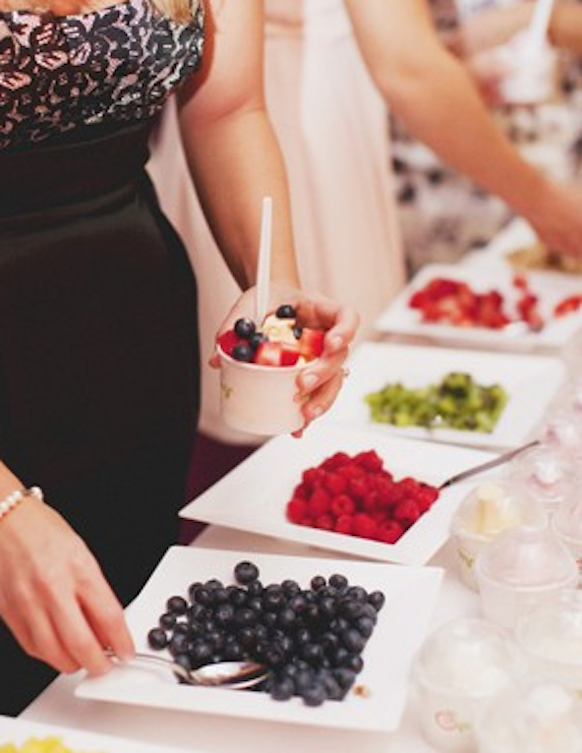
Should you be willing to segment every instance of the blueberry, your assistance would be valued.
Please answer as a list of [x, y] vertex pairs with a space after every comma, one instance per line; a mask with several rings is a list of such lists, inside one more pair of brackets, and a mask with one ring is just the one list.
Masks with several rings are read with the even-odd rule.
[[183, 597], [179, 596], [171, 596], [167, 601], [166, 605], [167, 611], [173, 614], [177, 615], [181, 615], [186, 613], [188, 607], [188, 603]]
[[259, 578], [259, 571], [256, 565], [249, 561], [241, 561], [234, 567], [234, 575], [237, 582], [243, 585], [248, 585]]
[[249, 343], [245, 342], [240, 342], [235, 345], [232, 350], [232, 356], [235, 360], [243, 362], [251, 362], [254, 357], [254, 350]]
[[287, 319], [295, 318], [297, 315], [295, 308], [289, 304], [283, 304], [277, 308], [276, 313], [276, 318]]
[[301, 337], [303, 330], [301, 326], [299, 325], [295, 325], [292, 330], [293, 334], [298, 341]]
[[317, 682], [310, 687], [304, 690], [301, 695], [305, 704], [309, 706], [314, 707], [322, 705], [326, 699], [327, 694], [325, 686], [321, 683]]
[[268, 339], [266, 335], [260, 332], [256, 332], [249, 338], [248, 342], [250, 346], [253, 350], [257, 349], [261, 343], [265, 342]]
[[385, 594], [381, 591], [374, 591], [369, 594], [368, 598], [368, 602], [374, 607], [376, 611], [380, 611], [384, 605], [386, 599]]
[[168, 644], [168, 637], [166, 633], [163, 629], [159, 628], [152, 628], [148, 633], [147, 637], [149, 646], [154, 649], [159, 650], [165, 648]]
[[159, 624], [161, 628], [168, 630], [172, 629], [175, 625], [177, 620], [176, 614], [171, 612], [166, 612], [160, 616], [159, 620]]
[[253, 336], [256, 330], [256, 326], [254, 322], [247, 318], [239, 318], [235, 323], [234, 327], [234, 331], [237, 336], [243, 339], [248, 340]]
[[330, 576], [329, 580], [329, 584], [339, 590], [343, 590], [347, 588], [349, 584], [347, 579], [344, 575], [336, 573]]
[[273, 684], [270, 695], [275, 700], [279, 700], [283, 701], [288, 700], [294, 696], [294, 683], [292, 679], [288, 678], [280, 678]]

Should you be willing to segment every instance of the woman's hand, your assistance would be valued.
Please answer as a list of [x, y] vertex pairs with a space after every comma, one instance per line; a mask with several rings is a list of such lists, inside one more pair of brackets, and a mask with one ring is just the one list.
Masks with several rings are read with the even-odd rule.
[[[297, 320], [302, 326], [325, 330], [324, 349], [321, 357], [308, 364], [301, 372], [297, 381], [298, 390], [297, 400], [305, 400], [303, 411], [305, 419], [304, 429], [314, 420], [327, 411], [335, 400], [343, 382], [344, 374], [343, 366], [348, 356], [350, 346], [355, 336], [359, 322], [359, 318], [356, 312], [333, 301], [319, 294], [309, 294], [287, 287], [272, 285], [270, 293], [271, 301], [270, 311], [274, 311], [280, 304], [287, 303], [293, 305], [297, 312]], [[254, 318], [255, 289], [251, 288], [242, 295], [228, 314], [218, 334], [232, 328], [236, 320], [241, 317]], [[218, 356], [214, 354], [210, 360], [210, 365], [218, 369], [220, 362]], [[302, 430], [294, 434], [300, 437]]]
[[92, 675], [103, 675], [112, 665], [103, 650], [110, 646], [118, 657], [127, 658], [133, 655], [134, 649], [121, 606], [105, 579], [95, 559], [82, 540], [55, 510], [38, 500], [27, 498], [0, 522], [0, 615], [27, 654], [45, 662], [61, 672], [71, 673], [83, 667]]
[[582, 205], [582, 185], [575, 183], [559, 183], [552, 181], [547, 181], [545, 187], [539, 194], [538, 199], [529, 212], [523, 212], [540, 239], [551, 251], [582, 260], [582, 213], [580, 209]]

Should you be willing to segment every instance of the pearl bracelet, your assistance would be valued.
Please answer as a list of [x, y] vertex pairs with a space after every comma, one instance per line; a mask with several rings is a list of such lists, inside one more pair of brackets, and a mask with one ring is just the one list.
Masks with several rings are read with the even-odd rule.
[[29, 488], [16, 490], [10, 494], [0, 502], [0, 521], [10, 513], [14, 508], [28, 497], [34, 497], [42, 502], [44, 499], [43, 491], [37, 486], [33, 486]]

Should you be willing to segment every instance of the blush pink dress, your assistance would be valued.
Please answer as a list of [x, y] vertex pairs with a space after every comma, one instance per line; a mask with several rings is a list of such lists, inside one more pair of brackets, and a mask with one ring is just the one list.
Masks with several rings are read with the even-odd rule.
[[[360, 339], [372, 333], [374, 321], [404, 283], [405, 275], [391, 175], [386, 105], [374, 86], [362, 60], [342, 0], [266, 0], [266, 98], [288, 169], [297, 252], [303, 285], [353, 306], [361, 315]], [[224, 267], [216, 265], [216, 257], [206, 246], [212, 243], [185, 176], [179, 189], [174, 175], [184, 167], [175, 132], [175, 113], [167, 112], [150, 167], [166, 209], [186, 239], [197, 271], [201, 320], [206, 324], [201, 336], [203, 360], [213, 349], [214, 330], [208, 323], [219, 325], [235, 298], [238, 290]], [[216, 371], [207, 368], [202, 379], [201, 431], [228, 442], [258, 441], [226, 428], [219, 420], [219, 381]]]

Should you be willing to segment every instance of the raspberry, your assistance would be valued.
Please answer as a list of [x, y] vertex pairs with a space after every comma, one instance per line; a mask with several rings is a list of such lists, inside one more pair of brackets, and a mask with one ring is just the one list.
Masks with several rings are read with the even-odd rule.
[[350, 478], [348, 482], [348, 490], [351, 496], [360, 499], [364, 497], [368, 489], [368, 485], [365, 477], [357, 477], [353, 478]]
[[324, 479], [324, 483], [325, 487], [333, 494], [339, 494], [343, 493], [346, 489], [347, 483], [346, 479], [338, 474], [334, 473], [327, 473]]
[[287, 515], [290, 521], [294, 523], [301, 523], [307, 511], [307, 504], [305, 500], [294, 496], [287, 504]]
[[344, 514], [339, 517], [336, 521], [334, 530], [339, 533], [351, 535], [353, 531], [353, 516], [348, 514]]
[[310, 496], [311, 490], [311, 486], [305, 483], [301, 483], [294, 489], [294, 496], [299, 498], [306, 499]]
[[422, 514], [423, 513], [430, 509], [432, 505], [439, 495], [438, 489], [426, 484], [421, 484], [420, 488], [416, 496], [416, 500]]
[[350, 463], [351, 463], [351, 459], [346, 453], [342, 452], [337, 452], [325, 460], [321, 465], [323, 469], [332, 471], [340, 468]]
[[316, 517], [314, 523], [316, 528], [331, 531], [334, 529], [334, 520], [332, 516], [328, 514], [324, 514]]
[[395, 519], [407, 528], [411, 526], [420, 516], [420, 510], [416, 502], [411, 499], [407, 499], [398, 503], [394, 511], [394, 515]]
[[366, 472], [364, 468], [351, 462], [337, 469], [337, 473], [345, 478], [350, 482], [353, 480], [364, 479], [366, 474]]
[[374, 450], [359, 452], [354, 458], [354, 462], [360, 465], [368, 471], [376, 471], [382, 469], [383, 461]]
[[398, 522], [394, 520], [387, 520], [382, 524], [378, 526], [378, 539], [384, 543], [393, 544], [404, 534], [404, 530]]
[[357, 513], [353, 518], [353, 526], [354, 534], [359, 537], [372, 539], [376, 538], [378, 530], [378, 524], [373, 519], [373, 518], [365, 513]]
[[332, 498], [331, 503], [331, 512], [338, 518], [344, 515], [350, 515], [354, 513], [356, 509], [356, 505], [353, 499], [352, 499], [346, 494], [340, 494]]
[[377, 491], [371, 491], [366, 493], [362, 501], [362, 506], [363, 510], [370, 513], [379, 508], [380, 506], [381, 499]]
[[325, 472], [319, 468], [309, 468], [303, 472], [302, 476], [302, 480], [308, 487], [312, 487], [318, 485], [322, 481], [325, 476]]
[[321, 515], [328, 513], [330, 509], [331, 498], [328, 492], [326, 492], [323, 488], [317, 487], [312, 493], [308, 501], [308, 508], [311, 515], [316, 518]]

